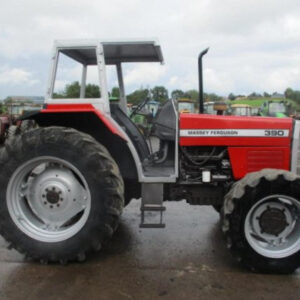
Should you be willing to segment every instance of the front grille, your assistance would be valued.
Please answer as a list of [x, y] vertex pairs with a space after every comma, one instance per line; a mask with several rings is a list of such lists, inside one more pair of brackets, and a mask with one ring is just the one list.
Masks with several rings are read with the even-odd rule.
[[295, 121], [294, 132], [293, 137], [292, 154], [291, 167], [291, 171], [297, 174], [298, 175], [300, 175], [300, 121]]
[[247, 156], [247, 173], [254, 172], [265, 168], [282, 169], [284, 168], [285, 156], [285, 151], [281, 149], [274, 149], [270, 150], [252, 150], [248, 151]]

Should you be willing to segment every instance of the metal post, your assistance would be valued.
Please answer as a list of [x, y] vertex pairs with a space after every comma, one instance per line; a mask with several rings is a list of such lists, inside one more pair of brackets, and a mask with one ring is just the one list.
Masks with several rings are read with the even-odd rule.
[[54, 46], [52, 54], [50, 67], [49, 74], [47, 89], [46, 97], [45, 98], [45, 102], [47, 102], [47, 100], [52, 98], [53, 97], [55, 81], [56, 77], [58, 61], [59, 57], [59, 52], [56, 48], [55, 46]]
[[127, 114], [127, 99], [126, 99], [124, 83], [123, 78], [121, 62], [116, 64], [118, 80], [119, 85], [120, 97], [120, 106], [123, 111]]
[[82, 75], [81, 81], [80, 94], [80, 99], [86, 98], [85, 97], [86, 84], [87, 70], [87, 65], [83, 64]]
[[199, 85], [199, 113], [203, 113], [204, 111], [204, 99], [203, 82], [203, 70], [202, 61], [202, 57], [208, 52], [209, 48], [207, 48], [200, 53], [198, 57], [198, 67]]

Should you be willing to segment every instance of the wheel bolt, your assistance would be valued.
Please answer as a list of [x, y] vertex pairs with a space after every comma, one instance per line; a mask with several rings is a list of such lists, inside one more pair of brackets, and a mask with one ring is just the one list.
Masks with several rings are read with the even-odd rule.
[[53, 207], [53, 205], [50, 205], [51, 210]]

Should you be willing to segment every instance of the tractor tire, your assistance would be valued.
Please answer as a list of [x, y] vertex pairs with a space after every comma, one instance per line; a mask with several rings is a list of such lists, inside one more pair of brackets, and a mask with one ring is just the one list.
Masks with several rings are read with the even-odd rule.
[[127, 206], [133, 198], [134, 199], [140, 199], [141, 197], [141, 184], [136, 180], [132, 180], [126, 179], [128, 180], [124, 180], [124, 185], [125, 189], [124, 194], [125, 202], [125, 206]]
[[212, 205], [212, 206], [216, 212], [220, 214], [221, 213], [222, 205]]
[[20, 130], [18, 126], [14, 125], [10, 125], [7, 130], [6, 138], [6, 142], [10, 141], [11, 140], [16, 136], [20, 134]]
[[300, 265], [300, 181], [300, 177], [290, 172], [282, 170], [266, 169], [259, 172], [250, 173], [241, 180], [235, 183], [230, 191], [225, 197], [224, 206], [222, 210], [222, 228], [227, 238], [227, 244], [235, 258], [246, 267], [254, 272], [286, 274], [294, 272]]
[[21, 135], [17, 136], [6, 144], [4, 148], [0, 150], [0, 170], [6, 173], [0, 176], [0, 233], [8, 242], [13, 247], [30, 259], [37, 260], [43, 263], [54, 262], [66, 263], [75, 260], [84, 261], [87, 254], [93, 251], [98, 251], [106, 240], [111, 237], [117, 226], [124, 204], [124, 184], [117, 165], [106, 149], [90, 136], [70, 128], [58, 127], [48, 127], [28, 131]]
[[20, 130], [20, 134], [23, 134], [24, 132], [38, 128], [38, 125], [35, 120], [29, 119], [27, 120], [23, 120], [21, 123], [20, 128], [19, 126]]
[[24, 133], [24, 132], [38, 128], [38, 124], [33, 120], [26, 120], [22, 121], [20, 126], [13, 125], [9, 126], [8, 131], [7, 129], [6, 141], [10, 141], [12, 139], [16, 136]]

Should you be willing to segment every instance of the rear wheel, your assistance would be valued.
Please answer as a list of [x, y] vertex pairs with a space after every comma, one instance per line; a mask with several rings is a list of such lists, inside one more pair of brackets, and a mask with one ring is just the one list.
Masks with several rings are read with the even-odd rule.
[[17, 135], [19, 135], [20, 131], [19, 127], [15, 125], [10, 125], [7, 130], [6, 141], [7, 142], [12, 139]]
[[30, 120], [23, 120], [19, 126], [15, 125], [10, 125], [7, 131], [6, 141], [8, 141], [12, 139], [16, 136], [24, 133], [27, 131], [32, 130], [38, 128], [38, 125], [35, 120], [28, 119]]
[[212, 205], [212, 206], [216, 212], [221, 213], [222, 205]]
[[32, 130], [38, 128], [38, 125], [35, 120], [29, 119], [27, 120], [23, 120], [20, 125], [19, 128], [20, 128], [20, 132], [21, 134], [27, 131]]
[[250, 174], [240, 181], [233, 185], [232, 189], [225, 197], [223, 225], [223, 231], [226, 233], [228, 245], [235, 257], [247, 267], [254, 271], [269, 273], [290, 273], [296, 270], [300, 265], [300, 178], [294, 174], [285, 171], [271, 170], [263, 170], [263, 171]]
[[105, 148], [89, 136], [72, 129], [57, 127], [51, 127], [33, 130], [16, 137], [8, 142], [0, 154], [0, 162], [1, 170], [5, 170], [6, 176], [0, 176], [0, 191], [7, 191], [0, 194], [0, 233], [10, 242], [11, 246], [30, 257], [45, 262], [49, 261], [65, 263], [70, 260], [83, 260], [86, 254], [94, 250], [99, 250], [103, 242], [110, 236], [117, 227], [118, 219], [124, 204], [123, 191], [123, 182], [116, 164]]

